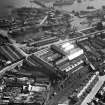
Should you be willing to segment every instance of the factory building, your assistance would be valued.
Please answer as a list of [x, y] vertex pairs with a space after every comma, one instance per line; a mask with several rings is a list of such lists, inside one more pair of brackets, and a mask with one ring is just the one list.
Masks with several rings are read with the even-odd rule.
[[52, 74], [57, 76], [55, 77], [65, 78], [67, 75], [67, 77], [71, 75], [72, 72], [76, 71], [76, 67], [77, 68], [81, 65], [83, 65], [85, 61], [84, 51], [80, 48], [75, 45], [76, 44], [72, 44], [70, 42], [66, 42], [62, 43], [57, 44], [59, 45], [54, 44], [56, 45], [52, 45], [49, 47], [41, 50], [30, 56], [33, 56], [30, 58], [34, 59], [33, 63], [31, 60], [32, 64], [34, 64], [34, 61], [37, 62], [45, 68], [47, 69], [42, 69], [43, 72], [49, 74], [51, 76]]
[[53, 37], [42, 39], [39, 41], [31, 42], [27, 45], [30, 46], [38, 47], [42, 46], [53, 43], [59, 41], [59, 38], [55, 36]]

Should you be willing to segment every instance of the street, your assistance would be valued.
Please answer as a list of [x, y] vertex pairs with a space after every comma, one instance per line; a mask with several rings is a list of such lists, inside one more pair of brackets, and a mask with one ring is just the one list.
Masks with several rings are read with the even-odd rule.
[[103, 77], [99, 77], [99, 80], [90, 93], [91, 94], [88, 94], [86, 98], [84, 100], [81, 105], [89, 105], [87, 103], [91, 102], [91, 101], [94, 97], [103, 84], [105, 80], [105, 76], [101, 76]]

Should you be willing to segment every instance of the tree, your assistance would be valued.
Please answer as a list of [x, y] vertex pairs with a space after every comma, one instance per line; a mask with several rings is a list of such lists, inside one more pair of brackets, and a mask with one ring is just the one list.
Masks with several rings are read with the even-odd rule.
[[101, 20], [105, 19], [104, 18], [104, 11], [102, 10], [98, 10], [95, 15], [96, 15], [97, 18]]
[[69, 103], [70, 105], [73, 104], [77, 103], [78, 101], [78, 100], [77, 96], [73, 95], [74, 96], [69, 96], [68, 99], [70, 100]]
[[96, 27], [98, 30], [102, 30], [103, 29], [103, 25], [102, 22], [98, 22]]
[[92, 23], [94, 18], [94, 16], [89, 15], [90, 16], [87, 16], [88, 25], [89, 27]]

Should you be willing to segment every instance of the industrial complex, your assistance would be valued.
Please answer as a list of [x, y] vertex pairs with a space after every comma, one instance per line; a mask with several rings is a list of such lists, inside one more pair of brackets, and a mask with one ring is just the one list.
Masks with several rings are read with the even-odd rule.
[[[0, 105], [105, 105], [105, 20], [104, 5], [100, 10], [88, 11], [82, 11], [78, 12], [74, 11], [70, 12], [64, 10], [56, 9], [62, 5], [71, 5], [72, 1], [70, 2], [66, 0], [61, 0], [62, 2], [55, 0], [52, 7], [49, 7], [39, 0], [34, 0], [30, 1], [36, 4], [41, 6], [41, 8], [28, 7], [16, 8], [12, 10], [10, 15], [4, 18], [0, 17]], [[80, 27], [74, 26], [73, 23], [76, 19], [80, 19]], [[82, 2], [81, 0], [77, 0], [78, 4]], [[87, 19], [87, 23], [81, 20]], [[82, 25], [84, 28], [80, 29]], [[85, 27], [84, 24], [88, 26]], [[101, 15], [98, 14], [101, 13]], [[94, 21], [91, 20], [94, 19]]]

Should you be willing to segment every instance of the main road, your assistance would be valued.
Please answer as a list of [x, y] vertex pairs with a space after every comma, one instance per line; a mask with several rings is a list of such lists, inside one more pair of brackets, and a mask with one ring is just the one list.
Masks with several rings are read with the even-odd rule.
[[104, 84], [105, 80], [105, 76], [101, 76], [100, 75], [99, 80], [91, 91], [84, 100], [81, 105], [89, 105], [87, 103], [91, 102], [91, 101], [95, 96], [103, 84]]

